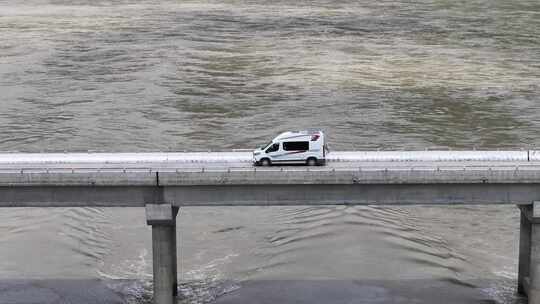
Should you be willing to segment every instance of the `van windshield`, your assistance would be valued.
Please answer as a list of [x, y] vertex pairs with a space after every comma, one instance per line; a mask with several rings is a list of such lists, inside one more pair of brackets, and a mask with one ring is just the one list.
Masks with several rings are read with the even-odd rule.
[[260, 150], [264, 150], [266, 148], [273, 143], [271, 142], [273, 141], [269, 142], [266, 144], [261, 146], [260, 149]]

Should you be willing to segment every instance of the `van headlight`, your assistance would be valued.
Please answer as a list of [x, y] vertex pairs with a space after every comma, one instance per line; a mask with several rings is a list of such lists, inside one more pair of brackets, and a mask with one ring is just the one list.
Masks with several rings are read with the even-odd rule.
[[261, 152], [253, 152], [253, 155], [256, 156], [261, 154]]

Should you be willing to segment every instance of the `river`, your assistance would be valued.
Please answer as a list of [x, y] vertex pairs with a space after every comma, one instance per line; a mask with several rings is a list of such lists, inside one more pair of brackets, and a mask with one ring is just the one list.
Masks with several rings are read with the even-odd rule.
[[[325, 129], [332, 150], [415, 149], [525, 149], [538, 147], [540, 140], [540, 4], [535, 0], [479, 0], [459, 1], [437, 0], [333, 0], [222, 0], [159, 1], [155, 0], [0, 0], [0, 151], [176, 151], [225, 150], [257, 147], [282, 131], [316, 127]], [[181, 303], [208, 303], [249, 289], [271, 298], [282, 284], [299, 284], [289, 298], [307, 302], [301, 295], [329, 286], [329, 292], [355, 298], [351, 282], [375, 287], [362, 293], [371, 295], [375, 304], [387, 291], [397, 297], [387, 303], [397, 303], [423, 293], [410, 291], [427, 284], [460, 303], [521, 303], [515, 294], [519, 214], [514, 206], [418, 207], [331, 207], [301, 207], [183, 208], [178, 219]], [[61, 209], [4, 209], [0, 214], [0, 280], [9, 285], [34, 279], [80, 281], [99, 278], [129, 303], [147, 303], [151, 294], [151, 238], [142, 209], [65, 208]], [[10, 297], [0, 282], [0, 304]], [[21, 294], [30, 294], [34, 287], [20, 283]], [[86, 282], [77, 287], [82, 295]]]

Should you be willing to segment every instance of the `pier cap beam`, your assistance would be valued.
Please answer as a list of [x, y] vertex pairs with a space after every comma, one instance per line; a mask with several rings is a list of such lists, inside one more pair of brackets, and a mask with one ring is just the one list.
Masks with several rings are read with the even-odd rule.
[[167, 225], [171, 226], [176, 224], [176, 216], [178, 212], [178, 208], [173, 206], [170, 204], [145, 204], [147, 225]]

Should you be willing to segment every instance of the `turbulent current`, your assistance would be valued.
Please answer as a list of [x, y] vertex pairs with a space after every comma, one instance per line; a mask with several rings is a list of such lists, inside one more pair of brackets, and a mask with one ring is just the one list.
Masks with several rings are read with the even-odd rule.
[[[329, 1], [197, 0], [193, 1], [147, 0], [0, 0], [0, 151], [176, 151], [225, 150], [257, 147], [282, 131], [316, 127], [325, 129], [332, 150], [419, 149], [530, 149], [540, 144], [540, 4], [535, 0], [433, 0]], [[266, 299], [286, 303], [350, 303], [362, 298], [365, 303], [434, 303], [521, 303], [515, 293], [519, 218], [516, 208], [508, 206], [418, 207], [335, 207], [183, 208], [178, 217], [180, 298], [181, 303], [242, 303], [242, 293], [252, 303]], [[152, 271], [150, 231], [145, 224], [144, 209], [67, 209], [3, 209], [0, 213], [0, 303], [55, 303], [62, 292], [65, 299], [86, 294], [97, 278], [113, 291], [111, 295], [96, 291], [107, 302], [149, 303]]]

